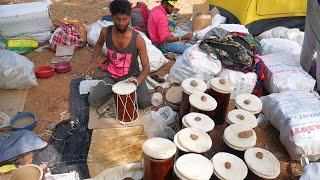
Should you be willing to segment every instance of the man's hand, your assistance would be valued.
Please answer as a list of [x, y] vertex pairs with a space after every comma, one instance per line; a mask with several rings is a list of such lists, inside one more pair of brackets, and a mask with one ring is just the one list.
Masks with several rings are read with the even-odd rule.
[[90, 75], [93, 74], [94, 71], [96, 67], [96, 63], [91, 63], [87, 69], [86, 69], [85, 73], [86, 75]]
[[193, 33], [188, 33], [186, 34], [180, 38], [183, 40], [189, 41], [193, 36]]
[[125, 81], [130, 82], [136, 84], [138, 87], [139, 85], [139, 83], [136, 77], [132, 76]]

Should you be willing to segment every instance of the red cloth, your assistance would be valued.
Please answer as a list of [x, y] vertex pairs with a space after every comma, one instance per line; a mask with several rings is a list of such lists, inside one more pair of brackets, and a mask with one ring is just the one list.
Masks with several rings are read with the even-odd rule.
[[63, 25], [54, 36], [51, 43], [54, 47], [54, 49], [57, 45], [62, 46], [75, 46], [75, 49], [80, 49], [83, 45], [83, 41], [76, 26], [69, 24], [65, 24], [67, 25]]

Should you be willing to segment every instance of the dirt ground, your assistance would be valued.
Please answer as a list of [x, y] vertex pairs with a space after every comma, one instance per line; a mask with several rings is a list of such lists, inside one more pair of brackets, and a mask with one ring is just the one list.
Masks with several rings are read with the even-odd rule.
[[[56, 123], [60, 120], [60, 113], [68, 109], [69, 84], [72, 79], [82, 77], [84, 71], [89, 63], [90, 53], [89, 48], [85, 47], [80, 50], [76, 51], [72, 60], [72, 71], [66, 74], [56, 74], [52, 77], [48, 79], [38, 79], [38, 86], [30, 89], [28, 95], [25, 105], [25, 111], [33, 112], [37, 115], [39, 122], [35, 130], [39, 134], [43, 133], [51, 124]], [[52, 21], [60, 21], [66, 17], [76, 19], [88, 25], [108, 14], [107, 3], [108, 5], [109, 0], [55, 0], [51, 6], [51, 15]], [[285, 149], [281, 144], [278, 138], [279, 132], [269, 124], [264, 124], [255, 129], [258, 137], [257, 146], [265, 148], [274, 153], [281, 163], [281, 173], [279, 179], [296, 179], [300, 176], [301, 170], [299, 162], [291, 162]], [[43, 52], [33, 52], [26, 54], [26, 57], [30, 59], [35, 65], [35, 67], [46, 65], [50, 65], [50, 61], [54, 57], [54, 53], [47, 50]], [[202, 1], [186, 0], [180, 0], [180, 4], [182, 5], [181, 14], [187, 19], [192, 11], [192, 4], [198, 4]], [[166, 74], [174, 62], [171, 62], [158, 71], [157, 74], [162, 75]], [[0, 0], [0, 4], [4, 4], [14, 2], [31, 2], [34, 0]], [[155, 6], [159, 3], [154, 0], [147, 0], [145, 1], [150, 8]], [[223, 129], [220, 127], [215, 129], [215, 135], [222, 136]], [[213, 142], [213, 146], [214, 148], [217, 142]], [[136, 0], [131, 0], [134, 4]]]

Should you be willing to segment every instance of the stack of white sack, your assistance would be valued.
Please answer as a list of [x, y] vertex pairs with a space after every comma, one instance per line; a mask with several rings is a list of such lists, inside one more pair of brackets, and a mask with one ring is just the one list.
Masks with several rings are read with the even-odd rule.
[[294, 28], [290, 29], [285, 27], [278, 27], [271, 29], [262, 33], [259, 35], [262, 39], [277, 38], [287, 39], [293, 41], [297, 43], [301, 46], [302, 46], [304, 37], [304, 32], [300, 31], [298, 28]]
[[300, 160], [301, 155], [305, 155], [312, 161], [317, 161], [320, 157], [320, 103], [319, 96], [316, 92], [294, 91], [288, 91], [281, 93], [275, 93], [261, 98], [263, 105], [263, 112], [266, 117], [280, 133], [280, 137], [279, 138], [281, 142], [285, 147], [289, 154], [292, 160]]
[[28, 36], [36, 40], [40, 43], [46, 42], [50, 39], [52, 26], [49, 9], [50, 1], [45, 2], [38, 2], [24, 3], [8, 5], [0, 5], [0, 34], [2, 37], [9, 38], [20, 36]]
[[265, 65], [265, 70], [266, 74], [264, 83], [269, 93], [274, 93], [287, 91], [291, 90], [295, 90], [308, 91], [308, 92], [313, 91], [316, 81], [306, 72], [302, 68], [299, 63], [292, 54], [279, 53], [273, 54], [265, 55], [261, 57]]

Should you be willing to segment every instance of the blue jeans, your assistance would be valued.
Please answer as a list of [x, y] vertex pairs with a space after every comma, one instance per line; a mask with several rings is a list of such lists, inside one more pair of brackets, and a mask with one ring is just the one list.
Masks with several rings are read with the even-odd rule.
[[164, 53], [172, 52], [176, 53], [181, 54], [188, 48], [192, 46], [192, 45], [188, 43], [178, 42], [174, 42], [170, 43], [165, 43], [162, 45], [160, 45], [161, 51]]

